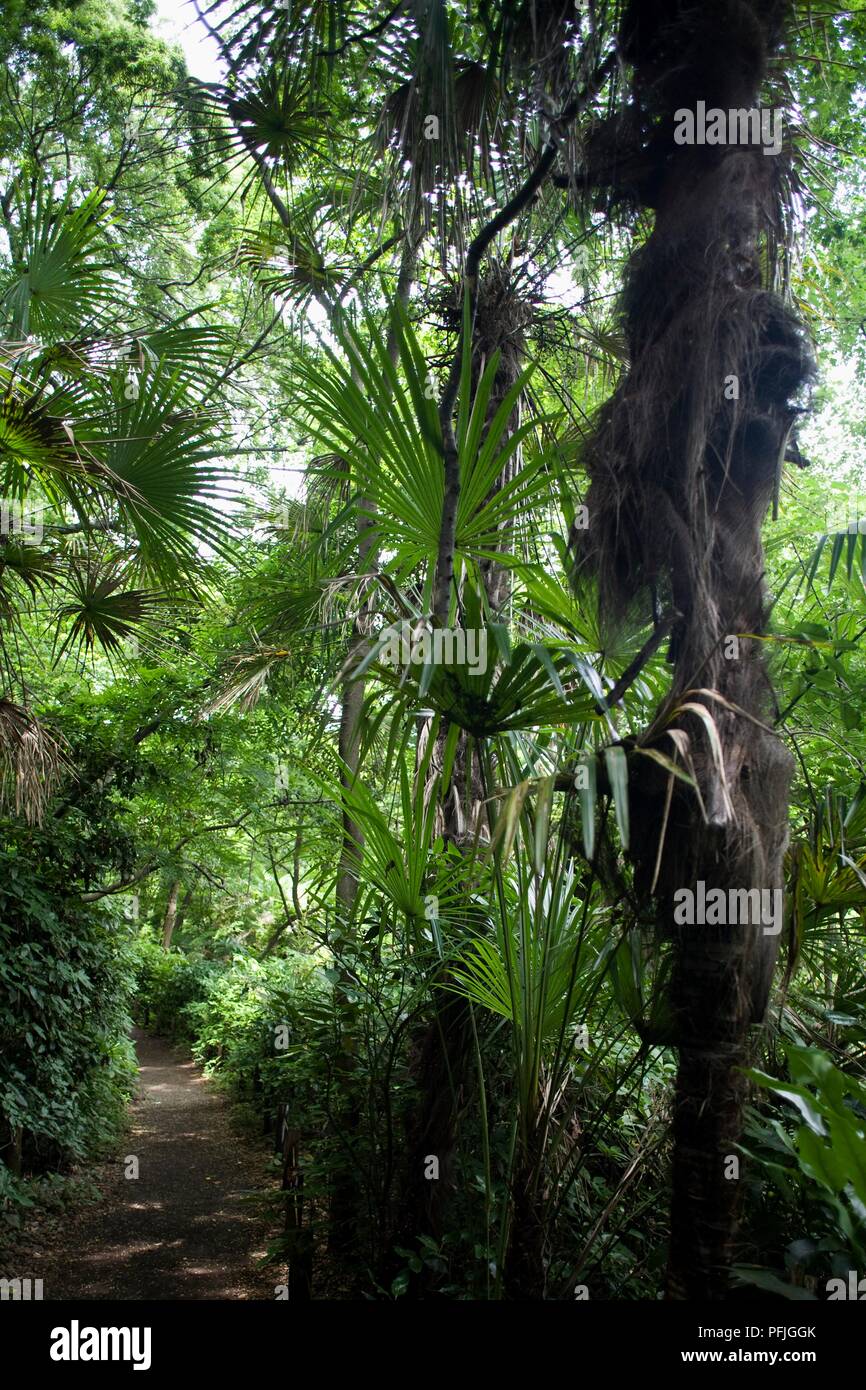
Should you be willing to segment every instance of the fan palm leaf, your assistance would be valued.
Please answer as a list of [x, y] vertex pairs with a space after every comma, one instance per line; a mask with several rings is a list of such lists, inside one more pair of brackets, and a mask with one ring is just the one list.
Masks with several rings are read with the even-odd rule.
[[13, 240], [12, 270], [6, 274], [0, 301], [0, 314], [5, 323], [5, 331], [14, 338], [25, 338], [32, 334], [48, 338], [67, 334], [71, 328], [80, 334], [83, 325], [104, 321], [118, 290], [109, 261], [99, 258], [98, 249], [106, 221], [105, 194], [100, 190], [92, 192], [75, 207], [72, 189], [56, 207], [44, 183], [38, 182], [33, 203], [17, 202], [18, 224]]
[[98, 446], [110, 475], [109, 499], [117, 505], [122, 520], [135, 535], [143, 569], [170, 581], [199, 562], [199, 547], [206, 544], [225, 554], [230, 533], [230, 519], [216, 509], [227, 495], [222, 486], [226, 470], [215, 462], [221, 455], [214, 414], [196, 405], [178, 372], [161, 362], [155, 371], [142, 373], [137, 383], [138, 399], [124, 400], [120, 383], [113, 384], [113, 428], [89, 435], [88, 442]]
[[69, 649], [77, 647], [80, 654], [91, 654], [96, 646], [109, 656], [121, 652], [123, 643], [136, 636], [137, 631], [154, 616], [159, 605], [165, 601], [164, 595], [139, 589], [124, 588], [127, 578], [126, 566], [102, 565], [92, 560], [70, 563], [61, 581], [71, 600], [60, 607], [57, 616], [57, 638], [67, 622], [69, 630], [58, 651], [57, 660]]
[[[441, 434], [428, 365], [419, 342], [404, 315], [394, 311], [399, 371], [391, 363], [382, 333], [369, 324], [370, 345], [344, 330], [337, 335], [347, 357], [341, 359], [326, 347], [319, 359], [299, 358], [297, 369], [298, 395], [318, 443], [346, 464], [362, 499], [358, 508], [373, 529], [378, 546], [389, 556], [385, 567], [399, 579], [436, 564], [444, 496]], [[518, 450], [546, 421], [528, 421], [512, 432], [508, 422], [531, 374], [523, 373], [487, 422], [498, 362], [495, 354], [486, 366], [471, 402], [463, 402], [458, 425], [458, 452], [462, 486], [458, 503], [456, 552], [469, 566], [485, 557], [508, 564], [502, 534], [519, 535], [532, 506], [547, 495], [546, 456], [541, 450], [501, 488], [497, 484]]]

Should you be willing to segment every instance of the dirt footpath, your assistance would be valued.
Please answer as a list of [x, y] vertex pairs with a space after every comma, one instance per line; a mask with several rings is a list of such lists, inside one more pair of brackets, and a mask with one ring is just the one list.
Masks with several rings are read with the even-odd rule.
[[134, 1035], [140, 1068], [139, 1090], [132, 1109], [132, 1129], [123, 1151], [138, 1158], [138, 1178], [127, 1178], [124, 1161], [105, 1165], [98, 1174], [103, 1201], [71, 1214], [58, 1245], [53, 1239], [34, 1263], [33, 1274], [44, 1279], [44, 1299], [200, 1300], [207, 1299], [273, 1299], [275, 1286], [283, 1279], [279, 1265], [257, 1270], [255, 1260], [265, 1253], [268, 1234], [260, 1208], [246, 1199], [275, 1185], [267, 1169], [267, 1152], [254, 1148], [230, 1128], [225, 1100], [208, 1085], [192, 1062], [181, 1058], [168, 1042], [136, 1031]]

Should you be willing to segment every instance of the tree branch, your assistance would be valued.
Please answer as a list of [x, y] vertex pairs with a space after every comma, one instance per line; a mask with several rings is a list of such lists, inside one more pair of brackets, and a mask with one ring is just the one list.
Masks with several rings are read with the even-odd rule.
[[[598, 91], [616, 62], [616, 56], [613, 51], [596, 69], [586, 87], [555, 117], [548, 118], [549, 136], [533, 171], [511, 200], [483, 227], [468, 248], [464, 269], [464, 289], [469, 299], [470, 347], [474, 333], [480, 263], [485, 252], [496, 236], [511, 224], [531, 202], [553, 168], [559, 149], [559, 142], [565, 129], [589, 103]], [[453, 566], [460, 485], [458, 450], [454, 431], [453, 416], [462, 372], [464, 343], [461, 335], [438, 411], [442, 440], [444, 476], [444, 493], [434, 589], [433, 620], [441, 624], [447, 622], [453, 579]]]
[[[433, 621], [443, 625], [447, 622], [453, 578], [453, 567], [460, 482], [458, 447], [454, 430], [453, 415], [462, 372], [464, 343], [461, 335], [438, 411], [442, 440], [444, 479], [443, 509], [440, 530], [433, 604]], [[522, 187], [476, 236], [468, 249], [464, 270], [464, 289], [469, 301], [469, 344], [474, 334], [479, 269], [482, 256], [497, 234], [508, 226], [531, 201], [552, 168], [558, 152], [558, 144], [551, 139], [545, 146], [534, 169]]]
[[349, 35], [342, 44], [333, 49], [322, 49], [314, 56], [321, 57], [330, 57], [339, 56], [353, 43], [377, 36], [392, 22], [407, 5], [407, 0], [398, 0], [397, 4], [379, 21], [374, 25], [353, 35]]

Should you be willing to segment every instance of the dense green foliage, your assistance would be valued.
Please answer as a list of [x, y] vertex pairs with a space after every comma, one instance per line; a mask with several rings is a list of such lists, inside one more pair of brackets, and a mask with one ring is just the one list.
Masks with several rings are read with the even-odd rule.
[[[4, 1144], [12, 1148], [13, 1172], [45, 1170], [107, 1149], [120, 1133], [135, 1070], [133, 1049], [127, 1038], [133, 955], [128, 926], [114, 913], [83, 905], [64, 886], [64, 873], [30, 858], [24, 846], [12, 844], [2, 851], [3, 886], [0, 892], [0, 959], [0, 1037], [4, 1061], [0, 1102], [5, 1130]], [[16, 1195], [7, 1164], [3, 1169], [4, 1195]]]
[[[625, 5], [331, 4], [206, 5], [209, 81], [189, 77], [181, 53], [156, 35], [149, 0], [5, 5], [0, 33], [0, 500], [31, 520], [0, 534], [0, 1215], [17, 1220], [41, 1175], [83, 1165], [118, 1139], [133, 1078], [130, 1021], [183, 1044], [275, 1148], [286, 1234], [271, 1251], [313, 1296], [656, 1299], [665, 1284], [678, 1046], [669, 993], [675, 953], [635, 880], [636, 830], [662, 847], [668, 824], [635, 825], [635, 759], [694, 794], [730, 711], [696, 675], [690, 712], [664, 705], [672, 665], [654, 594], [611, 628], [594, 590], [574, 590], [574, 545], [587, 488], [585, 440], [629, 359], [616, 298], [630, 250], [647, 243], [653, 220], [641, 198], [588, 179], [631, 92], [613, 50]], [[804, 317], [817, 347], [820, 380], [796, 430], [803, 470], [787, 461], [764, 532], [771, 697], [761, 712], [795, 755], [781, 944], [765, 1026], [752, 1029], [733, 1284], [740, 1293], [822, 1299], [829, 1277], [864, 1266], [866, 1066], [866, 531], [864, 302], [864, 15], [795, 5], [784, 52], [771, 56], [766, 97], [786, 110], [785, 215], [794, 231], [771, 286]], [[411, 621], [417, 639], [443, 627], [474, 633], [487, 660], [473, 668], [422, 645], [394, 667], [388, 633]], [[545, 157], [555, 142], [555, 169], [488, 238], [473, 282], [466, 249]]]

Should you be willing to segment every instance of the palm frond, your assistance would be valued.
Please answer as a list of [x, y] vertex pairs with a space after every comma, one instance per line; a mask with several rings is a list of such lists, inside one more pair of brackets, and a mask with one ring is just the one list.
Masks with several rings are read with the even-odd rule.
[[113, 384], [113, 420], [109, 429], [91, 437], [99, 446], [110, 475], [110, 496], [135, 537], [143, 570], [171, 583], [182, 571], [194, 569], [201, 560], [200, 547], [208, 544], [220, 553], [227, 552], [231, 530], [230, 518], [217, 507], [229, 495], [224, 488], [226, 469], [217, 463], [220, 453], [215, 414], [196, 405], [178, 372], [161, 362], [154, 372], [143, 371], [137, 383], [137, 399], [125, 400], [119, 383]]
[[[361, 499], [357, 505], [389, 559], [386, 568], [399, 581], [422, 566], [436, 564], [444, 496], [444, 478], [441, 433], [428, 368], [421, 345], [404, 316], [395, 310], [392, 321], [398, 349], [398, 368], [391, 363], [381, 330], [368, 323], [369, 344], [347, 331], [337, 335], [346, 355], [344, 360], [327, 348], [320, 359], [298, 358], [299, 397], [317, 441], [345, 465]], [[539, 448], [503, 487], [497, 484], [520, 449], [547, 421], [529, 420], [512, 432], [509, 421], [531, 373], [523, 373], [488, 419], [498, 360], [495, 355], [484, 369], [471, 400], [462, 401], [457, 435], [461, 485], [457, 516], [456, 554], [470, 567], [485, 558], [509, 565], [502, 537], [508, 534], [514, 544], [532, 507], [548, 490], [545, 452]]]
[[238, 247], [237, 262], [247, 268], [265, 292], [275, 297], [302, 301], [322, 291], [331, 291], [338, 283], [341, 276], [337, 268], [328, 266], [317, 244], [314, 230], [307, 220], [295, 217], [289, 229], [276, 222], [246, 234]]
[[12, 270], [6, 275], [0, 299], [0, 312], [5, 322], [5, 331], [15, 338], [60, 336], [72, 330], [80, 334], [83, 325], [101, 322], [118, 290], [109, 261], [98, 258], [98, 246], [106, 219], [104, 191], [96, 190], [75, 206], [71, 189], [56, 207], [48, 190], [40, 181], [32, 204], [19, 199], [17, 206], [18, 224], [12, 240]]
[[70, 601], [59, 608], [57, 615], [57, 638], [67, 623], [71, 625], [57, 653], [56, 661], [68, 650], [77, 647], [79, 654], [90, 655], [97, 646], [109, 657], [120, 652], [124, 643], [135, 637], [141, 628], [153, 619], [165, 596], [158, 593], [123, 587], [127, 581], [126, 565], [101, 565], [95, 559], [80, 561], [74, 560], [68, 564], [61, 583], [70, 596]]
[[257, 61], [267, 61], [270, 54], [278, 52], [305, 68], [321, 82], [326, 77], [333, 52], [345, 42], [351, 11], [345, 0], [310, 0], [303, 4], [285, 0], [235, 0], [228, 4], [224, 0], [211, 0], [211, 4], [201, 5], [201, 12], [205, 22], [218, 38], [232, 72]]
[[62, 745], [30, 711], [4, 697], [0, 699], [0, 806], [10, 806], [31, 825], [41, 824], [48, 804], [61, 778], [69, 768], [69, 762]]
[[24, 588], [32, 598], [40, 589], [52, 586], [56, 583], [58, 570], [57, 557], [50, 551], [13, 536], [0, 540], [0, 612], [11, 618], [16, 611], [18, 595], [16, 589]]
[[90, 397], [80, 388], [53, 390], [40, 386], [29, 392], [21, 381], [7, 380], [5, 392], [0, 396], [0, 466], [4, 496], [22, 498], [27, 492], [33, 478], [37, 477], [43, 486], [51, 490], [106, 478], [105, 467], [98, 457], [76, 434], [74, 412], [86, 408]]

